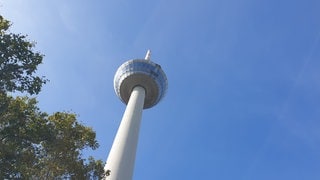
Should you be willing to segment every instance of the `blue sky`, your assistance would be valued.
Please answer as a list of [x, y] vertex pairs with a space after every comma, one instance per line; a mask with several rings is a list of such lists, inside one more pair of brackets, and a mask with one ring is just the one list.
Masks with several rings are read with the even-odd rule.
[[169, 87], [166, 96], [157, 106], [144, 111], [136, 160], [134, 179], [139, 180], [187, 179], [252, 180], [283, 180], [320, 179], [320, 9], [320, 0], [271, 0], [265, 1], [243, 0], [165, 0], [161, 1], [139, 0], [135, 1], [121, 0], [60, 0], [52, 1], [30, 0], [0, 0], [0, 14], [13, 22], [12, 32], [28, 34], [30, 39], [37, 42], [36, 49], [45, 54], [44, 62], [39, 68], [39, 74], [46, 76], [50, 81], [38, 96], [40, 108], [46, 112], [69, 111], [79, 114], [79, 120], [96, 131], [100, 146], [99, 150], [85, 152], [105, 161], [125, 108], [113, 91], [113, 77], [118, 67], [127, 60], [135, 58], [144, 58], [147, 48], [152, 50], [152, 60], [161, 65], [168, 77]]

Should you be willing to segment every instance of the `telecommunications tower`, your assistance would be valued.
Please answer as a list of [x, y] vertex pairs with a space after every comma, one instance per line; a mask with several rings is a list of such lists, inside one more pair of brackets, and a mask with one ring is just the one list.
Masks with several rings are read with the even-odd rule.
[[127, 61], [118, 68], [114, 78], [114, 88], [117, 95], [127, 106], [109, 154], [104, 170], [106, 174], [106, 180], [131, 180], [133, 175], [134, 164], [139, 133], [140, 124], [142, 115], [142, 110], [153, 107], [155, 105], [160, 101], [165, 94], [168, 85], [166, 76], [160, 65], [155, 63], [150, 60], [150, 52], [148, 49], [145, 59], [135, 59]]

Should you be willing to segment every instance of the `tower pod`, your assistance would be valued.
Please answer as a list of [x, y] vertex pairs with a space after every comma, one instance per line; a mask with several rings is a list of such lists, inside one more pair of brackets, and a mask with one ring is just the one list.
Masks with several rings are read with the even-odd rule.
[[167, 78], [165, 74], [161, 68], [161, 66], [147, 59], [134, 59], [126, 62], [119, 67], [115, 75], [114, 80], [114, 88], [117, 95], [123, 103], [127, 104], [129, 100], [131, 92], [135, 86], [140, 86], [144, 88], [146, 93], [144, 104], [144, 109], [150, 108], [157, 104], [162, 98], [165, 94], [167, 89], [168, 84], [167, 82]]

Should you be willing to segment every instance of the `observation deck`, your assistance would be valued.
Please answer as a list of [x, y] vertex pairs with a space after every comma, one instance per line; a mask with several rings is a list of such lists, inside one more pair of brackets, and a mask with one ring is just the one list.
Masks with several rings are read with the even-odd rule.
[[150, 60], [150, 52], [149, 50], [146, 56], [146, 59], [136, 59], [130, 60], [122, 64], [118, 69], [115, 75], [114, 80], [114, 88], [117, 95], [121, 100], [123, 102], [126, 104], [128, 103], [131, 93], [134, 87], [139, 86], [144, 87], [145, 91], [144, 109], [150, 108], [157, 104], [164, 96], [166, 92], [168, 85], [167, 78], [165, 74], [160, 65], [155, 63]]

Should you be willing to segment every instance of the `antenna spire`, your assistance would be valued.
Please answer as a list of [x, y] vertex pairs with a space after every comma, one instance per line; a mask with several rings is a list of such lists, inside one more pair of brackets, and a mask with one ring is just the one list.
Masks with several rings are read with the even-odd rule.
[[148, 49], [145, 57], [145, 61], [146, 60], [150, 61], [151, 51], [149, 50]]

